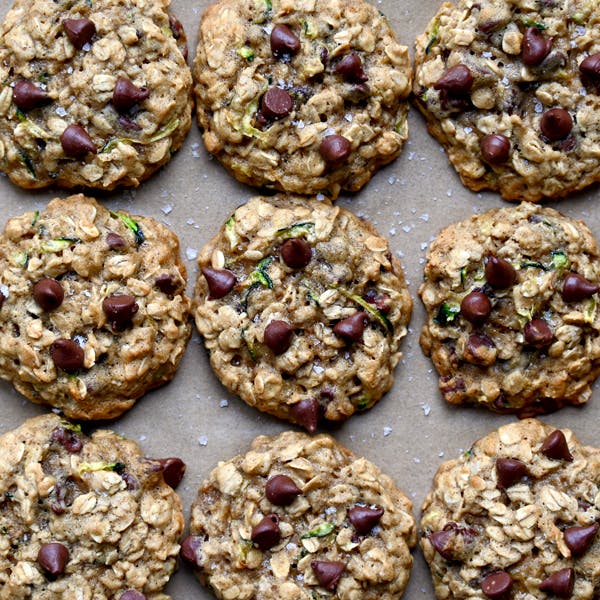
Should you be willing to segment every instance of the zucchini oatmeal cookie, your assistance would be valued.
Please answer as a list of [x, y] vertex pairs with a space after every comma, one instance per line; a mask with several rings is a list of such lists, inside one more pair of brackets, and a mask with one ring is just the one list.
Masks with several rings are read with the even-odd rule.
[[338, 421], [374, 405], [393, 384], [393, 371], [401, 356], [399, 345], [407, 330], [412, 304], [399, 261], [392, 255], [387, 240], [379, 236], [371, 224], [330, 203], [296, 197], [255, 197], [235, 211], [218, 234], [202, 249], [198, 261], [200, 271], [194, 294], [196, 326], [204, 339], [214, 371], [224, 385], [250, 405], [260, 410], [302, 425], [313, 433], [320, 419]]
[[478, 441], [460, 459], [444, 462], [435, 476], [433, 487], [423, 505], [420, 544], [432, 574], [437, 600], [485, 600], [567, 598], [575, 600], [591, 600], [597, 598], [600, 590], [600, 538], [597, 534], [600, 520], [600, 449], [582, 446], [569, 429], [559, 430], [533, 419], [529, 419], [501, 427]]
[[81, 433], [81, 428], [51, 414], [29, 419], [19, 428], [0, 436], [0, 599], [67, 600], [86, 598], [100, 600], [168, 600], [170, 596], [160, 593], [175, 570], [184, 521], [180, 499], [171, 487], [179, 483], [186, 465], [179, 459], [145, 459], [138, 445], [108, 430], [98, 430], [89, 437]]
[[397, 157], [408, 134], [406, 118], [411, 82], [411, 70], [407, 48], [399, 44], [386, 18], [373, 6], [362, 0], [332, 0], [322, 3], [310, 0], [222, 0], [207, 9], [200, 26], [198, 48], [193, 67], [198, 120], [206, 147], [234, 177], [245, 183], [301, 194], [313, 194], [322, 191], [335, 198], [341, 189], [355, 191], [363, 187], [377, 170]]
[[128, 409], [147, 391], [172, 379], [182, 357], [191, 332], [189, 319], [190, 301], [185, 295], [186, 269], [179, 256], [179, 243], [175, 234], [150, 217], [133, 217], [124, 211], [110, 212], [91, 198], [75, 195], [64, 200], [55, 199], [42, 211], [31, 212], [9, 220], [0, 239], [0, 377], [11, 381], [18, 391], [34, 402], [48, 404], [62, 410], [69, 417], [79, 419], [103, 419], [116, 417]]
[[54, 185], [68, 188], [79, 186], [109, 190], [119, 186], [136, 186], [169, 160], [172, 153], [180, 147], [191, 125], [192, 85], [191, 73], [185, 59], [185, 36], [181, 24], [168, 13], [169, 0], [16, 0], [0, 29], [0, 73], [3, 85], [0, 91], [0, 167], [16, 185], [26, 188], [38, 188]]
[[255, 439], [248, 453], [220, 463], [201, 486], [191, 512], [190, 536], [182, 543], [181, 556], [193, 566], [200, 580], [220, 599], [299, 600], [321, 598], [388, 600], [400, 598], [409, 578], [412, 562], [410, 550], [417, 542], [411, 502], [377, 466], [363, 458], [359, 458], [328, 435], [309, 436], [299, 432], [285, 432], [276, 437], [261, 436]]
[[590, 398], [592, 384], [600, 370], [600, 318], [597, 305], [600, 280], [600, 260], [597, 242], [585, 224], [567, 217], [552, 209], [524, 203], [519, 206], [489, 211], [443, 229], [430, 247], [419, 293], [427, 311], [427, 320], [419, 340], [424, 353], [430, 356], [439, 374], [439, 387], [445, 399], [454, 404], [471, 403], [483, 405], [494, 411], [529, 416], [554, 410], [566, 404], [583, 404]]
[[414, 93], [415, 103], [426, 117], [430, 133], [445, 147], [450, 161], [466, 186], [475, 191], [487, 188], [499, 191], [506, 200], [536, 201], [546, 197], [562, 197], [600, 180], [600, 130], [598, 116], [600, 109], [600, 6], [596, 0], [545, 1], [519, 0], [459, 0], [455, 5], [445, 2], [416, 43]]

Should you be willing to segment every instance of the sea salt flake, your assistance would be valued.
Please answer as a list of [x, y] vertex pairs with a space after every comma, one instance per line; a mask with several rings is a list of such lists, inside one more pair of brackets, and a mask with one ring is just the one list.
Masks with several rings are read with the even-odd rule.
[[189, 247], [187, 247], [186, 250], [186, 256], [188, 260], [193, 260], [197, 258], [198, 254], [198, 253], [197, 249]]
[[229, 401], [226, 399], [221, 399], [219, 405], [222, 408], [228, 407], [229, 405]]
[[172, 204], [166, 204], [161, 208], [162, 212], [166, 215], [170, 214], [173, 210], [173, 208], [174, 208]]
[[384, 426], [383, 431], [383, 433], [384, 437], [388, 437], [393, 432], [392, 427], [386, 426]]
[[58, 116], [63, 117], [67, 115], [67, 112], [64, 107], [60, 106], [58, 106], [55, 110], [55, 112]]
[[208, 437], [204, 435], [203, 435], [199, 437], [198, 440], [199, 445], [204, 447], [207, 446], [208, 442]]

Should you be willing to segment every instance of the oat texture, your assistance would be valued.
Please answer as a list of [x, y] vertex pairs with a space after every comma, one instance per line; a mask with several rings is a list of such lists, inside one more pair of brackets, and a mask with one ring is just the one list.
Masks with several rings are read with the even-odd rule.
[[[29, 420], [19, 428], [0, 437], [0, 598], [42, 600], [119, 599], [126, 590], [137, 590], [150, 600], [169, 600], [161, 591], [175, 568], [184, 523], [180, 499], [164, 481], [156, 461], [144, 458], [136, 444], [106, 430], [98, 430], [88, 438], [75, 426], [54, 415], [45, 415]], [[60, 543], [67, 549], [68, 555], [61, 573], [51, 577], [37, 557], [46, 544]]]
[[[430, 247], [422, 283], [419, 293], [427, 311], [427, 319], [420, 340], [423, 351], [431, 358], [438, 372], [440, 389], [447, 402], [480, 404], [498, 412], [515, 412], [523, 416], [550, 411], [566, 404], [582, 404], [591, 397], [591, 385], [600, 370], [600, 321], [597, 304], [598, 296], [596, 292], [581, 300], [562, 295], [565, 282], [576, 274], [592, 284], [600, 284], [600, 260], [596, 241], [585, 223], [567, 217], [552, 209], [524, 203], [519, 206], [489, 211], [443, 229]], [[492, 256], [511, 265], [516, 279], [506, 287], [493, 287], [488, 280], [486, 265]], [[465, 317], [463, 300], [472, 293], [487, 297], [491, 310], [483, 322], [473, 323]], [[546, 341], [541, 345], [527, 333], [534, 324], [546, 331]]]
[[[127, 215], [124, 211], [110, 212], [91, 199], [78, 194], [64, 200], [54, 199], [42, 212], [31, 212], [9, 220], [0, 241], [0, 376], [11, 381], [17, 390], [35, 402], [49, 404], [60, 409], [68, 416], [79, 419], [113, 418], [127, 410], [145, 392], [170, 380], [175, 373], [192, 330], [188, 318], [190, 301], [184, 294], [186, 275], [175, 234], [151, 218]], [[65, 294], [61, 304], [51, 310], [39, 304], [34, 295], [37, 283], [50, 277]], [[82, 349], [82, 362], [73, 368], [55, 364], [53, 353], [58, 340], [66, 340]], [[132, 313], [116, 320], [104, 311], [104, 300], [113, 297], [131, 297]]]
[[[302, 194], [311, 194], [322, 191], [335, 198], [341, 189], [356, 191], [365, 185], [375, 171], [398, 156], [407, 137], [407, 100], [411, 86], [411, 72], [407, 48], [399, 44], [386, 18], [373, 6], [362, 0], [332, 0], [324, 3], [308, 0], [222, 0], [208, 8], [200, 24], [198, 48], [193, 67], [198, 119], [206, 146], [239, 181]], [[292, 111], [279, 120], [260, 123], [261, 99], [272, 88], [284, 89], [292, 98]], [[342, 135], [351, 143], [351, 150], [346, 159], [336, 163], [326, 163], [319, 150], [323, 138], [332, 134]], [[274, 57], [269, 38], [277, 25], [286, 25], [301, 44], [296, 54]], [[336, 65], [352, 53], [358, 55], [365, 78], [335, 73]]]
[[[195, 290], [195, 321], [210, 353], [211, 365], [222, 383], [249, 404], [263, 411], [310, 427], [311, 423], [296, 412], [300, 403], [313, 402], [318, 404], [319, 416], [336, 421], [373, 406], [392, 385], [393, 371], [401, 356], [399, 345], [406, 332], [412, 309], [412, 303], [399, 262], [391, 253], [387, 240], [379, 236], [372, 225], [342, 208], [316, 200], [277, 196], [272, 198], [256, 197], [236, 210], [215, 238], [201, 250], [198, 266], [228, 270], [235, 275], [235, 286], [220, 299], [212, 299], [205, 277], [199, 274]], [[265, 343], [265, 331], [274, 320], [285, 322], [292, 331], [288, 348], [277, 354]], [[291, 268], [281, 256], [282, 248], [293, 239], [309, 249], [310, 262], [302, 268]], [[335, 334], [334, 325], [361, 312], [364, 320], [354, 340]]]
[[[51, 185], [112, 189], [117, 186], [136, 186], [169, 160], [172, 153], [180, 147], [191, 125], [191, 74], [178, 44], [184, 44], [182, 29], [177, 22], [169, 19], [169, 0], [99, 0], [89, 1], [16, 0], [0, 30], [0, 73], [3, 84], [0, 90], [0, 166], [14, 183], [25, 188], [38, 188]], [[126, 78], [139, 88], [148, 88], [149, 97], [126, 111], [117, 111], [111, 101], [118, 78]], [[67, 154], [61, 143], [61, 137], [67, 126], [79, 124], [90, 137], [96, 151], [73, 157]], [[14, 97], [15, 83], [30, 82], [47, 93], [48, 102], [28, 110], [18, 109]], [[95, 24], [96, 33], [80, 50], [75, 47], [65, 32], [64, 20], [87, 18]]]
[[[595, 535], [585, 551], [575, 557], [565, 540], [571, 527], [591, 526], [600, 518], [600, 450], [582, 446], [569, 429], [562, 429], [572, 460], [550, 458], [544, 454], [543, 444], [556, 428], [531, 419], [501, 427], [478, 441], [459, 459], [443, 463], [435, 476], [433, 488], [425, 500], [421, 523], [421, 547], [431, 570], [437, 600], [505, 598], [528, 600], [552, 598], [595, 599], [600, 588], [600, 536]], [[508, 487], [500, 490], [497, 474], [497, 459], [515, 459], [525, 464], [528, 474]], [[574, 570], [574, 586], [571, 593], [555, 594], [540, 590], [545, 580], [563, 569]], [[507, 572], [513, 582], [510, 592], [501, 596], [487, 595], [482, 590], [482, 582], [487, 575], [499, 571]], [[446, 557], [442, 556], [432, 542], [436, 543]]]
[[[321, 598], [364, 600], [400, 598], [408, 580], [412, 562], [410, 551], [417, 541], [411, 503], [376, 466], [363, 458], [359, 458], [327, 435], [312, 437], [298, 432], [285, 432], [274, 438], [262, 436], [256, 438], [247, 454], [219, 464], [201, 486], [192, 508], [190, 532], [201, 543], [196, 551], [199, 578], [220, 599], [295, 600]], [[275, 475], [287, 475], [298, 487], [300, 492], [289, 506], [275, 506], [265, 496], [265, 483]], [[277, 514], [281, 541], [263, 552], [251, 541], [252, 529], [268, 514]], [[358, 535], [348, 517], [348, 511], [358, 505], [383, 509], [382, 516], [369, 532]], [[344, 568], [335, 589], [326, 590], [316, 578], [310, 565], [314, 561], [343, 562]]]
[[[561, 197], [600, 180], [600, 148], [599, 109], [600, 60], [595, 74], [584, 74], [579, 68], [585, 59], [600, 52], [600, 9], [597, 0], [544, 1], [520, 0], [459, 0], [455, 5], [445, 2], [416, 42], [414, 96], [416, 104], [426, 117], [430, 133], [442, 143], [464, 184], [475, 191], [486, 188], [498, 190], [505, 199], [536, 201], [546, 197]], [[567, 112], [573, 126], [548, 137], [541, 127], [544, 114], [553, 108]], [[446, 72], [460, 64], [471, 72], [472, 84], [449, 88], [435, 89]], [[482, 152], [483, 136], [501, 133], [509, 143], [504, 155], [490, 162]]]

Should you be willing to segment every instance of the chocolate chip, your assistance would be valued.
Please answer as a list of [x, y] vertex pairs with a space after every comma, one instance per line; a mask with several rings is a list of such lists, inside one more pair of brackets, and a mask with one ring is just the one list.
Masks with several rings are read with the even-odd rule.
[[262, 96], [261, 103], [261, 113], [267, 121], [273, 121], [281, 119], [288, 115], [293, 110], [293, 101], [289, 93], [282, 89], [277, 87], [273, 87], [268, 89], [266, 93]]
[[308, 243], [303, 238], [290, 238], [283, 243], [280, 249], [280, 253], [283, 260], [288, 267], [295, 269], [303, 268], [308, 265], [312, 257], [312, 250]]
[[279, 523], [279, 516], [273, 513], [264, 517], [251, 531], [251, 539], [258, 547], [263, 552], [278, 544], [281, 538], [281, 534], [278, 523]]
[[269, 478], [265, 487], [265, 494], [268, 500], [277, 506], [288, 506], [294, 501], [296, 497], [302, 494], [300, 489], [291, 478], [283, 474], [279, 474]]
[[29, 111], [47, 104], [51, 101], [46, 91], [29, 81], [21, 80], [16, 82], [13, 91], [13, 99], [17, 107], [22, 111]]
[[481, 589], [486, 596], [494, 600], [500, 600], [508, 593], [512, 586], [512, 580], [509, 574], [503, 571], [497, 571], [486, 576], [482, 582]]
[[300, 40], [291, 30], [288, 26], [281, 24], [277, 24], [272, 30], [270, 37], [270, 41], [271, 51], [274, 57], [278, 59], [284, 58], [288, 58], [298, 52], [300, 48]]
[[295, 421], [304, 426], [309, 433], [316, 433], [320, 410], [318, 400], [314, 398], [305, 398], [294, 404], [290, 408], [290, 412]]
[[52, 278], [44, 278], [33, 285], [33, 297], [36, 302], [44, 311], [49, 312], [57, 308], [62, 304], [64, 297], [64, 290], [59, 282]]
[[83, 448], [83, 444], [76, 432], [60, 426], [53, 430], [51, 436], [51, 440], [57, 442], [66, 449], [69, 453], [77, 453]]
[[522, 60], [525, 65], [530, 66], [539, 65], [549, 53], [551, 49], [553, 41], [552, 38], [544, 38], [538, 27], [532, 26], [525, 31], [522, 46]]
[[527, 323], [524, 328], [524, 337], [527, 344], [540, 348], [546, 347], [552, 343], [553, 338], [553, 334], [552, 330], [546, 321], [540, 318], [536, 318]]
[[487, 335], [479, 333], [474, 333], [469, 336], [464, 352], [464, 357], [467, 362], [474, 364], [485, 366], [489, 366], [495, 362], [497, 355], [497, 349], [492, 339]]
[[173, 15], [169, 13], [169, 23], [170, 29], [174, 38], [178, 43], [178, 47], [181, 52], [183, 57], [186, 62], [188, 58], [188, 48], [185, 42], [185, 31], [183, 26], [181, 22]]
[[592, 524], [587, 526], [576, 526], [568, 528], [564, 531], [564, 539], [565, 543], [570, 550], [572, 557], [578, 557], [584, 554], [592, 544], [595, 536], [600, 526], [598, 522]]
[[351, 154], [351, 142], [346, 138], [340, 135], [334, 134], [325, 137], [323, 141], [321, 142], [319, 150], [322, 157], [328, 164], [337, 164], [345, 160]]
[[90, 20], [86, 18], [82, 18], [78, 19], [65, 19], [62, 23], [65, 31], [72, 44], [78, 49], [82, 49], [85, 44], [91, 41], [92, 38], [96, 32], [95, 24]]
[[83, 158], [89, 153], [96, 154], [97, 150], [92, 140], [84, 128], [78, 124], [70, 124], [63, 132], [60, 136], [61, 145], [66, 155], [73, 158]]
[[329, 591], [333, 591], [336, 587], [342, 574], [346, 567], [345, 563], [337, 561], [325, 561], [313, 560], [311, 563], [311, 567], [320, 585]]
[[442, 529], [444, 530], [437, 531], [427, 536], [427, 538], [437, 552], [446, 560], [454, 560], [454, 553], [452, 543], [457, 533], [452, 529]]
[[127, 590], [120, 596], [120, 600], [147, 600], [147, 597], [142, 593], [136, 590]]
[[359, 535], [367, 535], [379, 522], [385, 510], [381, 507], [373, 508], [357, 505], [348, 510], [348, 519]]
[[452, 95], [461, 95], [470, 93], [474, 78], [469, 68], [466, 65], [460, 64], [447, 69], [439, 80], [433, 86], [435, 90], [443, 90]]
[[183, 478], [186, 469], [186, 465], [180, 458], [174, 457], [162, 459], [157, 459], [157, 461], [160, 465], [164, 481], [173, 489], [177, 487]]
[[468, 321], [474, 324], [479, 325], [486, 321], [490, 315], [492, 310], [492, 305], [490, 300], [486, 294], [480, 291], [473, 291], [464, 297], [461, 303], [460, 310], [461, 315]]
[[542, 581], [539, 586], [540, 591], [562, 598], [570, 598], [573, 592], [575, 580], [575, 573], [573, 568], [564, 568], [554, 573]]
[[571, 116], [565, 109], [559, 108], [553, 108], [543, 113], [540, 122], [540, 127], [543, 134], [548, 140], [553, 141], [561, 140], [567, 137], [571, 131], [573, 126], [573, 121]]
[[583, 300], [592, 296], [600, 290], [600, 286], [591, 282], [579, 274], [571, 272], [567, 275], [563, 284], [562, 293], [562, 297], [565, 302], [575, 302]]
[[115, 85], [113, 92], [112, 103], [115, 109], [119, 112], [126, 112], [149, 97], [150, 93], [149, 89], [145, 87], [138, 87], [129, 80], [123, 77], [119, 77]]
[[200, 558], [200, 552], [198, 551], [202, 545], [202, 540], [199, 536], [188, 535], [181, 544], [180, 555], [185, 561], [195, 567], [201, 568], [202, 564]]
[[511, 147], [510, 140], [505, 136], [501, 134], [487, 134], [482, 139], [480, 145], [483, 159], [488, 163], [494, 165], [498, 165], [504, 163], [509, 159]]
[[69, 559], [69, 549], [64, 545], [57, 542], [50, 542], [52, 543], [43, 544], [40, 549], [37, 556], [37, 561], [41, 568], [49, 575], [53, 577], [56, 577], [63, 574]]
[[68, 339], [58, 339], [51, 345], [51, 357], [56, 366], [66, 372], [75, 372], [83, 366], [84, 360], [84, 351], [75, 341]]
[[116, 331], [122, 331], [129, 327], [134, 316], [138, 311], [139, 307], [132, 296], [124, 294], [122, 295], [114, 295], [106, 297], [103, 301], [102, 306], [104, 312], [111, 327]]
[[497, 459], [495, 464], [497, 477], [497, 487], [501, 489], [505, 489], [510, 487], [518, 482], [529, 473], [527, 467], [522, 461], [516, 459]]
[[264, 333], [264, 344], [276, 355], [280, 355], [287, 351], [291, 344], [293, 335], [293, 329], [287, 322], [280, 320], [272, 320], [266, 327]]
[[549, 458], [557, 460], [564, 460], [569, 462], [573, 461], [573, 457], [570, 452], [566, 438], [563, 432], [557, 429], [549, 435], [541, 446], [540, 451]]
[[384, 293], [378, 293], [376, 290], [370, 289], [363, 295], [363, 299], [367, 301], [369, 304], [373, 304], [380, 312], [387, 315], [390, 311], [392, 307], [391, 304], [391, 298], [388, 294]]
[[579, 67], [580, 71], [584, 74], [592, 78], [596, 79], [600, 78], [600, 52], [598, 52], [585, 58], [581, 63]]
[[140, 488], [139, 482], [135, 476], [127, 472], [122, 472], [121, 477], [126, 484], [126, 489], [130, 491], [136, 490]]
[[6, 298], [2, 292], [0, 290], [0, 309], [1, 309], [6, 299]]
[[353, 342], [358, 342], [362, 341], [364, 329], [369, 320], [367, 314], [364, 312], [360, 311], [338, 322], [333, 328], [333, 332], [339, 337], [341, 337]]
[[514, 283], [516, 279], [516, 271], [510, 262], [506, 260], [490, 254], [485, 258], [485, 274], [488, 284], [495, 289], [505, 289], [511, 287]]
[[209, 300], [220, 299], [229, 293], [235, 285], [236, 281], [236, 277], [230, 270], [224, 269], [213, 269], [209, 267], [202, 267], [201, 271], [205, 278], [209, 289]]
[[166, 273], [162, 273], [155, 278], [155, 284], [161, 292], [169, 296], [173, 296], [179, 287], [173, 275]]
[[333, 72], [342, 76], [347, 81], [353, 83], [362, 83], [369, 80], [364, 71], [361, 59], [356, 52], [351, 52], [343, 57], [334, 68]]
[[110, 249], [122, 249], [126, 247], [126, 243], [124, 239], [119, 235], [113, 232], [109, 232], [106, 237], [106, 241], [107, 245]]

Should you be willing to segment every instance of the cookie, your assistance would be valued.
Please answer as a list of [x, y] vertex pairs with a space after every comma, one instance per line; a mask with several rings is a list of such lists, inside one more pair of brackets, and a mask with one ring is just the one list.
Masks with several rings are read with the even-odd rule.
[[74, 419], [103, 419], [116, 417], [132, 406], [145, 392], [170, 380], [175, 374], [191, 332], [189, 319], [190, 301], [185, 295], [186, 270], [179, 256], [179, 243], [174, 233], [150, 217], [132, 216], [123, 211], [111, 212], [90, 198], [75, 195], [63, 200], [53, 199], [45, 210], [28, 213], [9, 220], [0, 239], [0, 377], [11, 381], [16, 389], [32, 401], [52, 405]]
[[466, 186], [473, 190], [490, 189], [499, 191], [505, 200], [536, 200], [565, 196], [600, 180], [600, 133], [597, 116], [600, 106], [600, 5], [587, 0], [532, 2], [528, 0], [459, 0], [456, 4], [444, 3], [423, 34], [416, 39], [414, 101], [426, 118], [430, 133], [445, 147], [450, 161]]
[[194, 294], [194, 312], [196, 324], [210, 353], [211, 366], [222, 383], [246, 402], [260, 410], [305, 426], [311, 432], [316, 431], [318, 419], [338, 421], [374, 405], [393, 384], [393, 371], [401, 356], [399, 345], [407, 330], [412, 304], [399, 261], [392, 255], [388, 244], [368, 222], [337, 206], [311, 199], [278, 196], [270, 198], [256, 197], [236, 210], [220, 231], [201, 251], [198, 260], [200, 271]]
[[392, 480], [366, 459], [359, 458], [328, 435], [309, 436], [299, 432], [285, 432], [276, 437], [260, 436], [254, 440], [248, 453], [220, 463], [201, 486], [191, 512], [190, 535], [182, 544], [182, 556], [195, 568], [198, 578], [219, 598], [260, 598], [264, 600], [298, 600], [331, 597], [347, 600], [358, 598], [366, 600], [400, 598], [408, 580], [412, 563], [410, 551], [417, 541], [411, 502], [397, 489]]
[[432, 489], [424, 502], [421, 524], [421, 547], [432, 574], [437, 600], [528, 598], [526, 599], [566, 598], [591, 600], [598, 597], [600, 553], [598, 486], [600, 482], [600, 449], [582, 446], [569, 429], [560, 430], [532, 419], [502, 426], [478, 441], [458, 459], [444, 462], [437, 472]]
[[293, 0], [222, 0], [206, 9], [199, 30], [199, 42], [193, 68], [198, 120], [206, 147], [236, 179], [244, 183], [302, 194], [326, 193], [335, 199], [340, 190], [358, 191], [378, 169], [398, 156], [408, 133], [406, 118], [412, 76], [407, 48], [399, 44], [386, 18], [373, 6], [362, 0], [334, 0], [322, 3]]
[[82, 598], [132, 600], [166, 600], [170, 597], [160, 593], [175, 569], [184, 523], [180, 499], [167, 483], [166, 466], [177, 462], [180, 476], [170, 483], [178, 483], [186, 467], [180, 459], [146, 459], [137, 444], [107, 430], [98, 430], [89, 437], [83, 434], [81, 428], [51, 414], [27, 420], [20, 428], [0, 436], [0, 598], [61, 600], [67, 598]]
[[529, 416], [554, 410], [566, 404], [582, 404], [590, 398], [592, 383], [600, 371], [600, 318], [598, 314], [598, 293], [600, 281], [600, 260], [597, 242], [586, 225], [554, 210], [529, 203], [489, 211], [443, 229], [430, 247], [419, 293], [427, 311], [427, 317], [420, 339], [422, 349], [432, 360], [439, 374], [439, 387], [445, 399], [453, 404], [474, 403], [496, 411]]
[[16, 0], [0, 29], [0, 73], [3, 85], [0, 91], [0, 167], [16, 185], [29, 189], [56, 185], [68, 188], [79, 186], [109, 190], [119, 186], [136, 186], [169, 160], [172, 153], [180, 147], [191, 125], [192, 85], [191, 73], [185, 59], [185, 36], [182, 25], [168, 12], [169, 0], [80, 0], [59, 4], [51, 0]]

